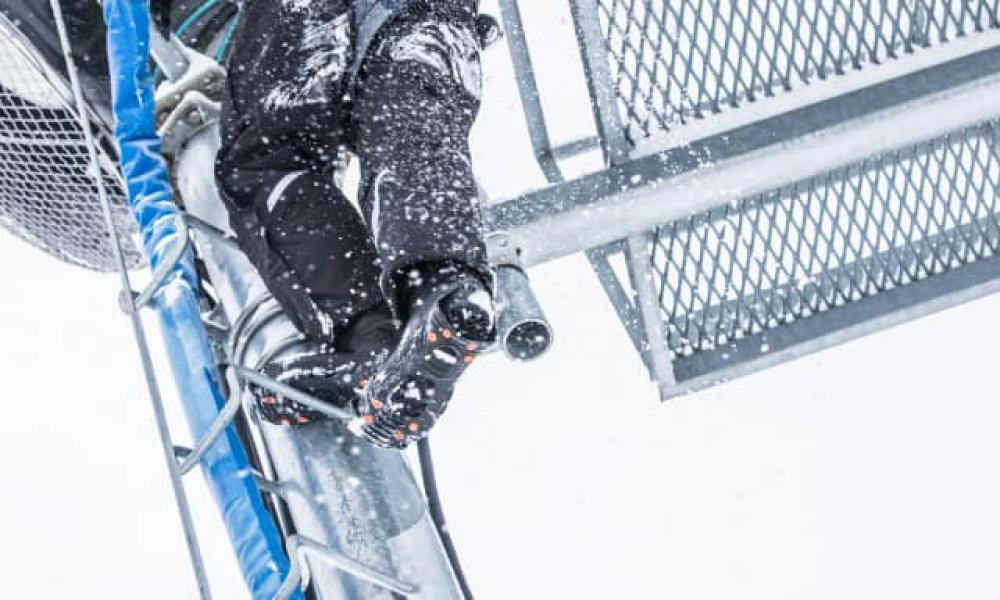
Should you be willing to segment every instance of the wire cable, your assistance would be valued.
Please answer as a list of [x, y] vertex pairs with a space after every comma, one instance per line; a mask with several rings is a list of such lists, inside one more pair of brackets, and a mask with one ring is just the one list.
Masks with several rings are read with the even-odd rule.
[[425, 437], [418, 442], [418, 454], [423, 485], [428, 504], [429, 512], [465, 600], [475, 600], [459, 560], [457, 550], [448, 529], [446, 520], [437, 485], [429, 439]]

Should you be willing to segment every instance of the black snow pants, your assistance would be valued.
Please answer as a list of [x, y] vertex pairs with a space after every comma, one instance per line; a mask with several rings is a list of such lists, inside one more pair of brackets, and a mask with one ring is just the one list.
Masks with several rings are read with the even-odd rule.
[[[239, 242], [265, 280], [269, 288], [302, 332], [315, 339], [328, 341], [359, 314], [396, 306], [395, 276], [426, 265], [456, 265], [488, 277], [486, 253], [481, 236], [478, 193], [469, 158], [469, 133], [479, 108], [482, 85], [475, 0], [413, 0], [382, 26], [363, 57], [356, 56], [356, 17], [352, 0], [247, 0], [229, 59], [228, 97], [224, 101], [223, 142], [216, 166], [217, 178]], [[335, 184], [335, 174], [345, 150], [358, 157], [361, 179], [357, 208]]]

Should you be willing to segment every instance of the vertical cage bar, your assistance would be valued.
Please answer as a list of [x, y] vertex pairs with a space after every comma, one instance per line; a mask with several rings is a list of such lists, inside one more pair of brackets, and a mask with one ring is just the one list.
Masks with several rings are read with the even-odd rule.
[[665, 330], [665, 321], [662, 317], [651, 258], [653, 245], [655, 241], [654, 232], [647, 232], [627, 238], [627, 257], [630, 277], [636, 299], [635, 303], [641, 327], [645, 334], [645, 346], [643, 350], [646, 355], [651, 377], [658, 387], [662, 399], [666, 399], [676, 384], [672, 361], [668, 348]]
[[631, 147], [626, 138], [616, 101], [615, 90], [609, 67], [607, 50], [601, 31], [597, 0], [571, 0], [571, 8], [579, 47], [604, 158], [607, 165], [619, 164], [627, 160]]
[[565, 180], [555, 159], [542, 105], [536, 77], [525, 35], [523, 22], [517, 0], [498, 0], [506, 38], [515, 73], [515, 77], [533, 151], [546, 179], [551, 183], [559, 183]]

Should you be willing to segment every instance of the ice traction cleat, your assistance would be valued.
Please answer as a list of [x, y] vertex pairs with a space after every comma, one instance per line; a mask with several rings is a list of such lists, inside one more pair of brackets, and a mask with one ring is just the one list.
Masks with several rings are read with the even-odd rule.
[[399, 346], [383, 363], [371, 379], [363, 378], [357, 383], [361, 391], [356, 402], [361, 433], [371, 442], [382, 447], [400, 449], [426, 436], [446, 409], [457, 381], [467, 368], [493, 341], [492, 328], [489, 340], [474, 340], [462, 335], [462, 324], [449, 321], [441, 307], [442, 299], [455, 293], [470, 292], [483, 289], [479, 281], [464, 279], [458, 283], [436, 292], [413, 308]]
[[[342, 353], [318, 353], [301, 355], [290, 359], [269, 364], [264, 370], [264, 374], [324, 401], [335, 407], [350, 410], [361, 390], [357, 386], [357, 382], [365, 379], [375, 370], [378, 359], [370, 356], [363, 357]], [[284, 397], [270, 390], [251, 384], [250, 389], [254, 395], [260, 417], [269, 422], [283, 426], [298, 426], [329, 419], [327, 415]]]

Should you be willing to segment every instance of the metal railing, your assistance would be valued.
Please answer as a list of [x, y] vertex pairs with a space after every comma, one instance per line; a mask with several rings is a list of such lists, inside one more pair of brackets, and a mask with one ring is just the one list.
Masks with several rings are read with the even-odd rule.
[[[715, 369], [747, 363], [829, 335], [823, 345], [858, 335], [866, 320], [840, 312], [844, 307], [865, 302], [868, 315], [904, 310], [902, 299], [892, 293], [976, 265], [994, 265], [951, 290], [926, 288], [921, 292], [926, 302], [999, 276], [995, 259], [1000, 249], [1000, 121], [991, 121], [932, 140], [868, 158], [819, 176], [747, 198], [734, 204], [679, 219], [657, 229], [651, 253], [656, 288], [668, 346], [682, 381], [711, 374], [696, 365], [707, 364], [705, 356], [692, 360], [698, 354], [711, 354]], [[795, 327], [803, 321], [817, 321], [826, 313], [837, 322], [824, 334]], [[674, 388], [674, 393], [709, 383], [711, 379]]]
[[714, 118], [718, 113], [803, 88], [814, 83], [884, 66], [934, 46], [939, 46], [998, 27], [1000, 4], [995, 0], [771, 0], [706, 2], [699, 0], [654, 0], [640, 3], [627, 0], [597, 0], [600, 25], [609, 59], [611, 80], [627, 136], [633, 143], [661, 132], [681, 127], [693, 120]]
[[[606, 169], [565, 181], [547, 135], [532, 130], [531, 141], [540, 165], [552, 185], [490, 208], [490, 227], [506, 235], [528, 266], [584, 250], [664, 398], [728, 379], [998, 289], [1000, 267], [996, 260], [998, 173], [996, 119], [1000, 117], [1000, 4], [995, 0], [926, 0], [875, 2], [852, 0], [721, 2], [679, 1], [571, 0], [570, 6]], [[524, 109], [533, 127], [547, 127], [516, 0], [501, 1]]]

